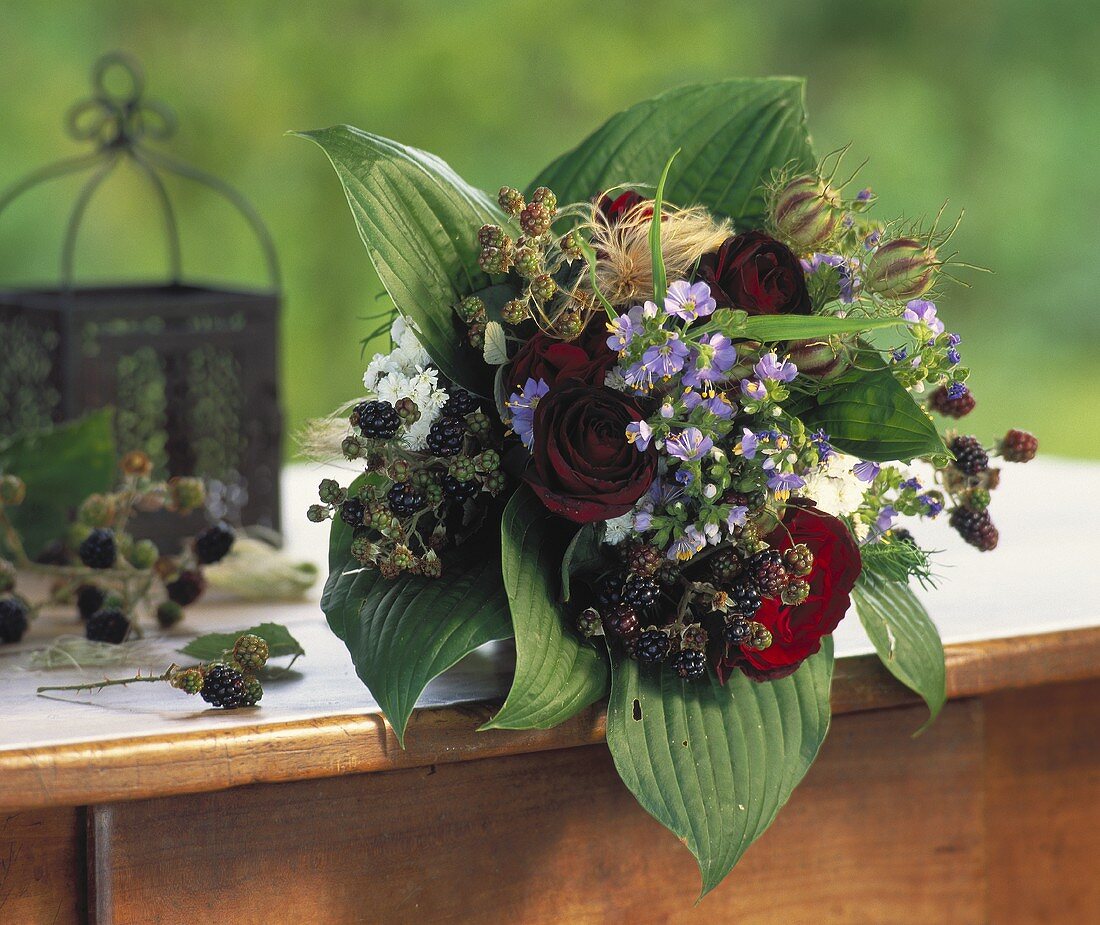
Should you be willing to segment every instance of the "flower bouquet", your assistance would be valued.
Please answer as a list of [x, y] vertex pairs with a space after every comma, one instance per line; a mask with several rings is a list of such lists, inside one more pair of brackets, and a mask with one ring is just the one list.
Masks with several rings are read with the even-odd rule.
[[338, 173], [367, 251], [398, 312], [391, 329], [393, 350], [370, 360], [363, 396], [314, 428], [309, 440], [363, 466], [350, 486], [324, 480], [309, 519], [333, 521], [324, 611], [401, 742], [416, 698], [431, 679], [486, 642], [515, 637], [516, 665], [512, 688], [489, 729], [553, 727], [607, 696], [607, 740], [620, 776], [646, 810], [682, 839], [700, 862], [704, 893], [717, 885], [774, 818], [812, 762], [829, 727], [833, 632], [853, 604], [889, 672], [924, 697], [933, 718], [945, 702], [943, 646], [910, 584], [931, 580], [930, 554], [901, 522], [945, 515], [966, 542], [987, 551], [998, 541], [987, 507], [999, 477], [990, 455], [1021, 462], [1035, 455], [1035, 438], [1013, 430], [994, 448], [936, 424], [936, 418], [962, 418], [973, 406], [956, 336], [944, 330], [936, 300], [958, 264], [944, 251], [953, 227], [870, 220], [874, 195], [842, 175], [843, 150], [818, 160], [809, 146], [800, 80], [740, 80], [678, 89], [618, 114], [521, 191], [505, 185], [494, 198], [472, 187], [433, 155], [344, 126], [304, 134], [324, 150]]

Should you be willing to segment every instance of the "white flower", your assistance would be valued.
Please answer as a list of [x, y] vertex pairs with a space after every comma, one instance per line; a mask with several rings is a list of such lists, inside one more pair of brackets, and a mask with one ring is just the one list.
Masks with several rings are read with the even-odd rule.
[[835, 516], [851, 515], [861, 505], [868, 486], [862, 482], [852, 473], [851, 468], [860, 461], [854, 457], [835, 452], [822, 467], [805, 475], [805, 487], [798, 493], [815, 502], [820, 509]]
[[628, 512], [628, 513], [604, 522], [606, 530], [603, 542], [609, 545], [617, 545], [632, 532], [634, 512]]

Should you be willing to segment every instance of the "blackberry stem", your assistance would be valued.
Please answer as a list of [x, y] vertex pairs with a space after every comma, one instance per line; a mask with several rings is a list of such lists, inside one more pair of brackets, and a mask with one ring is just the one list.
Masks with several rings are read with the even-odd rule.
[[161, 675], [135, 676], [131, 678], [117, 679], [109, 679], [99, 682], [62, 686], [41, 686], [36, 689], [37, 694], [49, 691], [67, 691], [98, 690], [109, 686], [124, 685], [141, 682], [147, 683], [166, 682], [171, 680], [173, 673], [179, 670], [177, 665], [173, 664]]

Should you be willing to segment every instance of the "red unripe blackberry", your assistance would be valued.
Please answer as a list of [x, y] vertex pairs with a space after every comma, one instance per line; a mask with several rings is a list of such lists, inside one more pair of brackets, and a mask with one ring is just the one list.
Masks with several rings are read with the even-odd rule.
[[756, 553], [750, 557], [746, 564], [746, 573], [752, 580], [762, 595], [774, 596], [779, 594], [788, 579], [781, 552], [774, 549], [767, 549]]
[[634, 648], [634, 655], [638, 661], [648, 664], [656, 664], [666, 660], [671, 647], [671, 640], [667, 632], [662, 629], [652, 629], [642, 632], [637, 638]]
[[239, 670], [223, 664], [215, 664], [208, 669], [200, 693], [201, 698], [215, 707], [231, 709], [246, 705], [248, 698], [248, 693], [244, 676]]
[[97, 528], [92, 530], [79, 546], [78, 553], [82, 563], [89, 568], [101, 570], [111, 568], [115, 563], [117, 555], [117, 546], [113, 530], [104, 528]]
[[976, 437], [967, 435], [959, 435], [952, 440], [949, 447], [955, 458], [954, 467], [966, 475], [975, 476], [988, 469], [989, 458], [986, 452]]
[[129, 620], [121, 610], [112, 608], [99, 611], [88, 619], [85, 628], [87, 640], [116, 644], [123, 642], [129, 633], [131, 625]]
[[665, 558], [660, 550], [646, 542], [639, 540], [623, 542], [619, 548], [620, 555], [624, 563], [630, 571], [636, 574], [646, 576], [654, 576], [661, 566]]
[[967, 390], [959, 398], [951, 398], [946, 387], [941, 386], [932, 393], [929, 400], [929, 407], [940, 414], [952, 418], [959, 419], [970, 413], [976, 407], [976, 402], [971, 392]]
[[519, 221], [520, 225], [524, 232], [533, 237], [539, 237], [550, 229], [552, 223], [553, 213], [544, 202], [531, 202], [520, 212]]
[[4, 644], [20, 642], [28, 627], [28, 607], [22, 599], [14, 595], [10, 595], [0, 598], [0, 643]]
[[789, 572], [798, 577], [805, 577], [811, 573], [813, 565], [813, 554], [806, 544], [796, 544], [786, 550], [783, 554], [783, 561]]
[[952, 510], [949, 520], [950, 524], [966, 542], [982, 551], [990, 551], [997, 546], [999, 538], [998, 532], [987, 511], [974, 511], [961, 506]]
[[744, 570], [744, 562], [741, 555], [737, 549], [730, 547], [719, 551], [710, 557], [708, 564], [711, 575], [718, 585], [723, 586], [739, 575]]
[[611, 606], [606, 612], [603, 619], [605, 631], [609, 634], [629, 640], [634, 639], [638, 635], [640, 628], [636, 610], [630, 605], [625, 603], [619, 603]]
[[636, 574], [629, 574], [623, 583], [622, 596], [623, 601], [638, 608], [648, 607], [656, 603], [660, 592], [660, 585], [655, 579], [649, 576]]
[[426, 444], [428, 451], [433, 455], [440, 457], [452, 457], [458, 455], [462, 450], [467, 429], [465, 423], [461, 418], [447, 417], [441, 417], [432, 424], [427, 437]]
[[670, 666], [680, 678], [691, 680], [703, 677], [706, 673], [707, 665], [704, 653], [694, 649], [682, 649], [670, 659]]
[[235, 541], [235, 532], [227, 525], [223, 523], [210, 526], [195, 537], [193, 546], [197, 561], [202, 564], [213, 564], [224, 558], [229, 552]]
[[1000, 450], [1002, 456], [1006, 461], [1023, 463], [1029, 461], [1035, 457], [1038, 449], [1038, 442], [1035, 436], [1027, 432], [1015, 429], [1010, 429], [1001, 441]]
[[169, 599], [183, 607], [188, 606], [196, 601], [204, 592], [206, 585], [205, 579], [199, 570], [184, 570], [174, 580], [166, 584], [165, 588]]

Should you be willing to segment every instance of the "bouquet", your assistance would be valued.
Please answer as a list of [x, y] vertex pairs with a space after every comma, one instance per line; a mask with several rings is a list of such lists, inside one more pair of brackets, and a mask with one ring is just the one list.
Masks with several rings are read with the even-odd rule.
[[372, 262], [396, 307], [391, 352], [374, 356], [364, 376], [365, 394], [313, 429], [311, 441], [363, 466], [350, 486], [323, 480], [310, 520], [333, 520], [324, 611], [401, 741], [416, 698], [430, 680], [486, 641], [515, 637], [515, 680], [490, 729], [550, 728], [607, 696], [607, 739], [616, 767], [643, 807], [684, 841], [700, 862], [704, 893], [718, 884], [776, 815], [813, 760], [830, 724], [831, 634], [853, 605], [888, 670], [925, 699], [933, 719], [945, 700], [943, 645], [910, 585], [932, 580], [931, 554], [920, 542], [920, 521], [944, 515], [968, 544], [991, 551], [999, 539], [987, 507], [1000, 476], [994, 457], [1020, 463], [1035, 455], [1035, 437], [1012, 430], [994, 448], [949, 426], [974, 408], [958, 339], [939, 318], [939, 298], [960, 265], [946, 249], [953, 225], [874, 221], [874, 194], [841, 173], [844, 151], [815, 159], [807, 133], [801, 81], [742, 80], [678, 89], [618, 114], [521, 191], [505, 185], [494, 198], [470, 186], [433, 155], [344, 126], [305, 134], [325, 151], [337, 171]]

